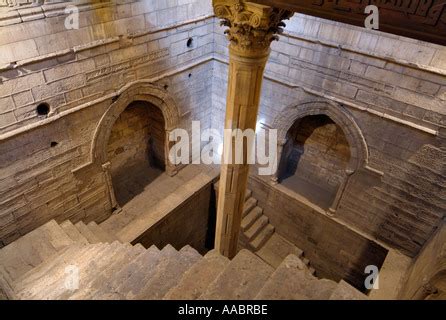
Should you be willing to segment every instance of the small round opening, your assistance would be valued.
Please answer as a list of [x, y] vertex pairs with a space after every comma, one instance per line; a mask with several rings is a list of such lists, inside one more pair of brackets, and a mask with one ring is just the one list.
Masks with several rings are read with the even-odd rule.
[[54, 141], [53, 142], [52, 141], [50, 145], [51, 147], [55, 147], [59, 144], [58, 143]]
[[188, 48], [192, 48], [193, 44], [193, 38], [189, 38], [187, 41], [187, 46]]
[[188, 76], [190, 79], [192, 76], [191, 72]]
[[166, 84], [164, 86], [165, 91], [166, 90], [170, 87]]
[[42, 103], [38, 105], [36, 109], [37, 113], [40, 116], [44, 116], [49, 114], [50, 108], [48, 104], [46, 103]]

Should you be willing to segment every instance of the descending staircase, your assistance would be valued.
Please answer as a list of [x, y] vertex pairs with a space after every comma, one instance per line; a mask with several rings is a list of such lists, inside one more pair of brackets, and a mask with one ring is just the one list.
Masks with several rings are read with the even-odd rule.
[[[256, 253], [259, 257], [273, 267], [277, 268], [288, 255], [292, 254], [301, 259], [308, 268], [310, 273], [315, 275], [315, 269], [310, 266], [310, 262], [308, 258], [304, 257], [304, 252], [293, 244], [275, 232], [275, 227], [269, 222], [269, 218], [264, 214], [263, 209], [258, 204], [258, 200], [252, 196], [252, 191], [248, 189], [246, 193], [241, 225], [241, 231], [239, 239], [239, 250], [244, 248]], [[215, 185], [216, 189], [218, 189], [218, 184]]]
[[74, 225], [68, 221], [58, 224], [53, 220], [42, 226], [0, 250], [0, 288], [3, 296], [11, 299], [228, 299], [363, 299], [368, 298], [344, 282], [337, 283], [333, 281], [314, 277], [300, 258], [292, 254], [285, 258], [276, 269], [249, 251], [244, 249], [231, 261], [213, 250], [202, 257], [195, 249], [187, 246], [178, 251], [169, 245], [160, 250], [154, 246], [147, 249], [138, 244], [134, 246], [117, 241], [114, 236], [106, 232], [93, 222], [86, 225], [81, 222]]

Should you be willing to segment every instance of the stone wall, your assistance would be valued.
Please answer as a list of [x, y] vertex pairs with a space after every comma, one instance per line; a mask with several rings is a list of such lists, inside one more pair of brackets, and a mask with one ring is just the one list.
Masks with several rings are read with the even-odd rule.
[[[106, 168], [101, 165], [108, 160], [102, 154], [102, 147], [107, 145], [107, 133], [122, 110], [134, 100], [144, 100], [162, 109], [167, 126], [176, 126], [191, 130], [190, 120], [200, 120], [204, 129], [210, 126], [210, 101], [212, 82], [213, 25], [210, 3], [204, 0], [158, 1], [121, 1], [117, 4], [109, 2], [80, 5], [80, 29], [67, 31], [62, 27], [65, 17], [62, 4], [42, 6], [43, 14], [35, 15], [33, 19], [16, 21], [8, 20], [12, 13], [3, 17], [0, 31], [0, 246], [7, 244], [51, 219], [66, 220], [102, 221], [108, 217], [113, 205], [110, 197], [111, 189]], [[49, 103], [49, 115], [39, 116], [36, 112], [36, 106], [42, 102]]]
[[[8, 243], [52, 218], [101, 221], [109, 215], [111, 207], [107, 170], [102, 167], [105, 160], [98, 149], [106, 140], [107, 130], [100, 130], [102, 125], [111, 126], [114, 114], [103, 119], [117, 103], [124, 108], [136, 98], [152, 103], [168, 115], [165, 123], [190, 130], [190, 120], [200, 120], [203, 129], [210, 127], [223, 128], [227, 81], [227, 40], [212, 13], [211, 2], [206, 0], [145, 1], [121, 0], [96, 2], [76, 1], [80, 11], [80, 30], [65, 30], [65, 3], [45, 5], [32, 10], [14, 8], [0, 15], [0, 246]], [[446, 157], [445, 145], [446, 51], [443, 47], [296, 14], [290, 22], [279, 42], [275, 42], [265, 76], [259, 121], [265, 128], [276, 128], [286, 133], [294, 121], [303, 116], [320, 113], [329, 115], [343, 130], [351, 148], [354, 172], [348, 181], [336, 212], [337, 221], [414, 257], [431, 236], [443, 217], [446, 207], [444, 166]], [[35, 109], [41, 101], [49, 104], [50, 113], [39, 117]]]
[[304, 251], [305, 256], [310, 260], [311, 264], [315, 269], [318, 277], [331, 279], [337, 281], [344, 279], [360, 290], [364, 290], [364, 280], [367, 275], [364, 272], [366, 266], [375, 265], [380, 268], [387, 254], [387, 250], [375, 242], [351, 230], [346, 226], [336, 221], [310, 205], [302, 198], [297, 198], [286, 190], [283, 186], [271, 187], [269, 182], [255, 177], [249, 177], [249, 187], [253, 192], [253, 196], [260, 201], [258, 205], [264, 209], [264, 214], [269, 218], [270, 222], [275, 228], [276, 232], [290, 241]]
[[[288, 22], [280, 41], [273, 43], [271, 57], [267, 66], [266, 79], [274, 82], [266, 81], [263, 92], [268, 92], [275, 88], [274, 95], [263, 95], [262, 104], [270, 107], [261, 109], [261, 119], [270, 120], [287, 105], [295, 103], [295, 98], [301, 89], [317, 98], [324, 98], [348, 105], [351, 109], [356, 109], [391, 120], [397, 120], [401, 123], [424, 127], [436, 131], [440, 125], [445, 125], [445, 113], [444, 102], [446, 98], [446, 48], [441, 46], [383, 33], [379, 33], [322, 19], [297, 14]], [[226, 63], [228, 54], [227, 41], [223, 34], [224, 27], [215, 25], [215, 46], [216, 58]], [[221, 103], [224, 98], [218, 91], [214, 91], [214, 101]], [[216, 113], [215, 124], [222, 123], [220, 113]], [[278, 89], [277, 83], [286, 83]]]
[[149, 149], [149, 132], [150, 110], [144, 106], [131, 104], [119, 117], [113, 126], [107, 148], [108, 157], [112, 165], [111, 170], [112, 175], [118, 171], [126, 165], [130, 166], [136, 162], [144, 161], [148, 163]]
[[288, 140], [282, 153], [282, 157], [279, 169], [281, 173], [280, 179], [285, 179], [293, 176], [297, 176], [329, 192], [338, 188], [346, 175], [345, 171], [350, 160], [350, 152], [348, 143], [341, 128], [336, 125], [329, 117], [324, 116], [311, 116], [302, 118], [295, 123], [288, 133]]
[[[169, 70], [191, 63], [212, 53], [213, 45], [213, 18], [207, 18], [212, 12], [208, 1], [198, 0], [173, 1], [147, 1], [123, 0], [117, 4], [110, 1], [93, 4], [85, 4], [86, 1], [79, 1], [80, 15], [80, 30], [66, 30], [64, 24], [67, 15], [62, 11], [67, 4], [57, 4], [59, 11], [47, 15], [35, 16], [32, 20], [1, 26], [0, 41], [0, 79], [2, 83], [0, 87], [0, 133], [8, 132], [42, 120], [35, 112], [36, 105], [41, 102], [47, 102], [50, 106], [52, 116], [62, 113], [115, 91], [131, 81], [144, 78], [152, 79]], [[187, 48], [187, 39], [193, 39], [192, 44]], [[48, 5], [47, 9], [53, 8], [55, 5]]]
[[159, 164], [164, 165], [165, 127], [163, 115], [160, 110], [156, 107], [146, 103], [142, 103], [138, 101], [129, 105], [116, 121], [112, 129], [107, 149], [108, 157], [111, 163], [111, 173], [120, 175], [120, 171], [125, 171], [135, 163], [144, 162], [149, 165], [152, 159], [156, 160], [150, 165]]
[[443, 222], [434, 236], [426, 245], [416, 258], [407, 275], [405, 287], [402, 288], [400, 298], [403, 299], [423, 299], [427, 298], [434, 299], [438, 298], [443, 300], [446, 296], [446, 222]]
[[166, 169], [165, 149], [166, 145], [165, 121], [161, 110], [147, 102], [135, 101], [130, 104], [119, 116], [112, 128], [107, 147], [107, 156], [110, 163], [109, 170], [117, 204], [121, 207], [134, 197], [143, 191], [145, 187], [149, 184]]
[[[296, 15], [289, 22], [279, 41], [273, 43], [271, 57], [266, 69], [258, 122], [261, 127], [278, 129], [279, 139], [283, 139], [294, 121], [307, 115], [326, 114], [342, 128], [350, 145], [352, 156], [351, 167], [353, 174], [349, 177], [335, 215], [337, 221], [370, 237], [413, 257], [433, 234], [446, 212], [445, 177], [446, 151], [445, 146], [446, 102], [446, 48], [444, 47], [382, 33], [378, 33], [302, 15]], [[228, 58], [227, 41], [223, 34], [223, 28], [216, 25], [212, 125], [221, 129], [224, 122], [225, 97], [220, 91], [227, 86], [227, 64]]]
[[213, 188], [213, 183], [206, 185], [174, 210], [172, 211], [133, 242], [140, 243], [147, 248], [155, 244], [160, 249], [169, 244], [179, 250], [185, 246], [190, 245], [202, 254], [205, 254], [209, 248], [207, 248], [208, 225], [211, 209], [211, 191]]

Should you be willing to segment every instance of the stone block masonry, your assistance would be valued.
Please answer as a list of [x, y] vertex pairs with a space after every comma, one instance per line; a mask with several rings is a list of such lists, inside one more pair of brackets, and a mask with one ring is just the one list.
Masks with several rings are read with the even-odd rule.
[[[129, 82], [154, 77], [185, 64], [194, 63], [198, 59], [212, 55], [213, 45], [213, 38], [212, 34], [214, 19], [210, 17], [212, 9], [203, 0], [166, 2], [161, 1], [126, 1], [125, 4], [115, 5], [109, 4], [100, 8], [88, 7], [80, 12], [80, 30], [66, 30], [63, 25], [64, 15], [4, 26], [0, 38], [0, 97], [1, 107], [0, 134], [40, 121], [35, 109], [40, 102], [50, 103], [51, 114], [57, 114], [115, 91]], [[25, 58], [18, 55], [8, 56], [6, 46], [28, 53]], [[41, 50], [31, 54], [36, 42], [41, 44]], [[172, 19], [168, 21], [160, 21], [159, 17], [167, 14]], [[193, 46], [187, 47], [188, 38], [193, 40]]]
[[[212, 57], [214, 20], [210, 15], [210, 6], [206, 6], [203, 1], [140, 1], [128, 1], [122, 5], [110, 5], [100, 9], [101, 17], [109, 19], [109, 23], [98, 19], [93, 13], [98, 9], [81, 10], [81, 28], [95, 25], [116, 30], [104, 37], [95, 39], [81, 36], [82, 43], [65, 45], [64, 41], [51, 45], [50, 37], [71, 38], [74, 33], [58, 28], [62, 17], [48, 18], [1, 27], [0, 52], [4, 53], [4, 46], [25, 46], [28, 40], [35, 41], [45, 38], [43, 51], [25, 61], [12, 60], [2, 55], [2, 63], [13, 63], [1, 69], [0, 102], [0, 236], [1, 246], [6, 244], [53, 218], [60, 222], [67, 218], [73, 221], [102, 221], [111, 214], [111, 206], [106, 178], [102, 168], [95, 166], [88, 167], [79, 174], [77, 168], [89, 162], [93, 137], [102, 116], [112, 102], [106, 95], [112, 95], [125, 85], [140, 79], [150, 79], [174, 99], [180, 114], [181, 128], [190, 129], [190, 120], [200, 120], [204, 129], [210, 126], [209, 98], [212, 87], [212, 64], [206, 63]], [[169, 24], [158, 21], [156, 17], [165, 11], [171, 14], [176, 10], [185, 14], [177, 14], [178, 20], [170, 20]], [[36, 112], [36, 106], [43, 102], [48, 103], [51, 113], [47, 116], [39, 116]], [[136, 27], [128, 23], [129, 19], [137, 21], [140, 17], [151, 22], [148, 26]], [[193, 38], [193, 46], [187, 47], [187, 40]], [[128, 29], [111, 28], [124, 24]]]
[[[228, 44], [218, 20], [212, 16], [211, 2], [206, 0], [139, 1], [128, 0], [115, 3], [105, 1], [94, 5], [80, 4], [80, 29], [67, 31], [63, 26], [64, 15], [59, 4], [44, 6], [42, 15], [29, 19], [1, 16], [0, 26], [0, 245], [4, 245], [53, 218], [60, 222], [66, 219], [102, 222], [110, 214], [111, 208], [105, 173], [98, 164], [85, 167], [81, 175], [76, 170], [90, 161], [93, 137], [100, 120], [123, 87], [142, 80], [152, 83], [174, 100], [180, 115], [180, 127], [190, 130], [190, 120], [200, 120], [202, 129], [223, 127], [226, 101]], [[340, 128], [361, 133], [366, 145], [367, 161], [349, 180], [332, 223], [342, 222], [350, 231], [363, 233], [414, 257], [430, 237], [446, 212], [445, 182], [446, 69], [445, 48], [421, 42], [365, 30], [297, 14], [289, 23], [279, 42], [275, 42], [266, 70], [258, 125], [288, 131], [279, 120], [284, 113], [295, 115], [309, 103], [327, 103], [327, 109], [354, 119], [347, 129], [343, 123]], [[36, 106], [43, 102], [48, 103], [51, 112], [46, 116], [38, 116]], [[360, 146], [350, 145], [350, 151], [359, 150]]]
[[159, 249], [169, 244], [176, 248], [181, 248], [186, 245], [190, 245], [201, 253], [207, 252], [206, 243], [208, 231], [208, 222], [210, 209], [211, 189], [213, 184], [207, 184], [174, 210], [154, 225], [137, 239], [133, 243], [140, 243], [147, 248], [155, 244]]
[[337, 281], [344, 279], [360, 290], [364, 290], [364, 281], [365, 277], [364, 270], [367, 265], [375, 265], [380, 268], [387, 254], [387, 249], [355, 232], [350, 231], [348, 227], [333, 220], [328, 216], [313, 208], [304, 200], [296, 198], [282, 186], [272, 187], [268, 183], [257, 177], [251, 177], [249, 181], [249, 188], [253, 191], [253, 196], [259, 199], [259, 206], [263, 207], [264, 213], [269, 219], [270, 223], [275, 226], [276, 232], [304, 251], [306, 257], [311, 261], [311, 265], [317, 270], [317, 277], [326, 278]]
[[[446, 104], [443, 93], [446, 82], [446, 71], [443, 60], [439, 59], [446, 51], [444, 47], [385, 34], [377, 35], [366, 30], [298, 14], [289, 21], [278, 42], [273, 43], [271, 56], [266, 68], [258, 125], [286, 132], [291, 127], [285, 127], [279, 119], [291, 117], [296, 120], [305, 115], [309, 103], [329, 103], [329, 107], [322, 114], [341, 111], [345, 116], [353, 118], [355, 124], [350, 128], [339, 124], [344, 133], [355, 126], [362, 133], [367, 149], [367, 165], [384, 175], [378, 176], [367, 169], [353, 174], [343, 193], [335, 216], [353, 229], [364, 233], [411, 256], [415, 256], [430, 238], [446, 212], [446, 198], [444, 192], [445, 171], [441, 169], [446, 165], [444, 130], [446, 122]], [[227, 66], [228, 58], [227, 43], [221, 27], [215, 25], [215, 48], [212, 125], [221, 129], [224, 122], [225, 96], [221, 94], [221, 88], [227, 88]], [[359, 145], [349, 145], [350, 150], [359, 149]]]

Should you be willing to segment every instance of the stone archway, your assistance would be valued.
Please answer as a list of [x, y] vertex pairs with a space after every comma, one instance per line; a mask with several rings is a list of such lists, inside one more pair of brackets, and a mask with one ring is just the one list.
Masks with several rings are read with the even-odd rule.
[[[91, 162], [94, 164], [104, 164], [107, 160], [107, 144], [114, 124], [118, 118], [128, 105], [135, 101], [142, 101], [150, 103], [160, 109], [163, 115], [165, 122], [165, 131], [167, 136], [172, 129], [178, 128], [180, 118], [178, 109], [172, 97], [163, 89], [150, 83], [138, 82], [122, 90], [120, 94], [115, 98], [113, 102], [103, 115], [96, 129], [93, 140], [91, 150]], [[166, 172], [172, 175], [175, 173], [175, 167], [166, 159]], [[168, 140], [166, 138], [166, 149], [169, 149]], [[165, 154], [167, 158], [168, 153]]]
[[138, 101], [146, 103], [159, 109], [164, 119], [164, 156], [165, 172], [171, 176], [176, 175], [178, 168], [170, 162], [168, 157], [171, 144], [169, 141], [169, 133], [179, 127], [180, 117], [178, 109], [172, 97], [162, 88], [149, 82], [139, 81], [138, 82], [130, 84], [120, 90], [117, 96], [114, 97], [111, 104], [103, 115], [95, 131], [90, 152], [90, 163], [87, 165], [94, 167], [101, 166], [104, 173], [109, 192], [111, 207], [115, 209], [119, 209], [119, 205], [116, 199], [111, 174], [111, 164], [108, 158], [107, 150], [110, 137], [113, 127], [120, 116], [132, 102]]
[[281, 171], [285, 163], [283, 157], [288, 155], [284, 154], [284, 146], [287, 153], [287, 135], [296, 123], [305, 118], [321, 116], [326, 117], [341, 129], [349, 148], [349, 153], [348, 162], [343, 169], [345, 171], [337, 189], [336, 194], [333, 198], [329, 207], [328, 212], [335, 213], [351, 175], [361, 169], [366, 167], [368, 162], [368, 151], [366, 143], [360, 129], [349, 112], [341, 105], [335, 103], [324, 101], [313, 101], [297, 105], [292, 105], [285, 108], [275, 120], [271, 128], [278, 129], [278, 159], [280, 159], [279, 169], [272, 179], [274, 184], [279, 183]]
[[147, 102], [138, 100], [131, 103], [121, 114], [113, 126], [108, 143], [107, 152], [107, 162], [110, 162], [110, 171], [114, 191], [118, 203], [121, 207], [140, 194], [155, 180], [165, 172], [166, 165], [165, 146], [166, 142], [164, 118], [160, 110], [155, 106]]

